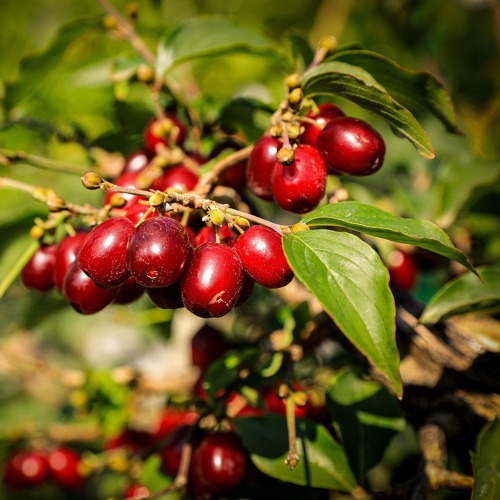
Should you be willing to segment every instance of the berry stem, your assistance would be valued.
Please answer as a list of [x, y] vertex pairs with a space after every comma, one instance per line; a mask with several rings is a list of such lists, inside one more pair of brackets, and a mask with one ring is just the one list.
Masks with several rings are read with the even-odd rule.
[[296, 430], [295, 407], [295, 402], [292, 396], [290, 394], [286, 399], [286, 416], [288, 432], [289, 444], [289, 452], [287, 457], [285, 460], [285, 464], [289, 465], [290, 470], [294, 470], [298, 463], [300, 459], [297, 452], [296, 445]]

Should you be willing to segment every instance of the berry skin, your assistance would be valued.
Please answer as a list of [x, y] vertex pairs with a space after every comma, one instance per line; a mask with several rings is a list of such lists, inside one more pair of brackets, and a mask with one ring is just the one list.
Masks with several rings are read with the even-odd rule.
[[276, 204], [285, 210], [296, 213], [302, 214], [310, 211], [316, 207], [324, 195], [326, 186], [326, 168], [322, 158], [317, 149], [309, 145], [299, 145], [294, 152], [294, 161], [289, 165], [284, 165], [278, 161], [276, 163], [273, 176], [273, 193]]
[[124, 498], [127, 500], [136, 500], [148, 498], [150, 494], [150, 492], [148, 488], [144, 486], [137, 484], [132, 484], [126, 489]]
[[155, 180], [152, 187], [157, 190], [164, 191], [169, 191], [185, 192], [193, 190], [197, 184], [200, 176], [181, 165], [166, 169], [162, 176]]
[[[210, 242], [216, 242], [216, 236], [214, 228], [211, 226], [203, 226], [198, 232], [195, 237], [194, 242], [194, 246], [199, 246], [205, 243]], [[234, 234], [228, 226], [224, 225], [219, 228], [219, 235], [221, 239], [229, 238], [234, 236]]]
[[269, 228], [262, 226], [252, 226], [239, 236], [234, 247], [241, 260], [244, 270], [259, 284], [268, 288], [278, 288], [284, 286], [290, 282], [293, 277], [293, 273], [285, 257], [282, 247], [282, 239], [280, 234]]
[[238, 438], [235, 434], [231, 433], [216, 432], [205, 437], [196, 448], [193, 454], [189, 472], [188, 489], [192, 489], [193, 498], [210, 498], [215, 495], [223, 495], [239, 485], [245, 477], [247, 466], [247, 455]]
[[78, 467], [80, 459], [78, 454], [66, 447], [59, 447], [48, 454], [48, 463], [51, 477], [54, 482], [60, 486], [67, 489], [76, 489], [81, 487], [84, 482], [83, 476], [79, 472]]
[[[148, 209], [150, 208], [149, 205], [137, 204], [132, 207], [126, 211], [125, 216], [127, 218], [135, 225], [139, 223], [139, 222], [145, 215]], [[158, 216], [157, 212], [150, 211], [148, 215], [144, 219], [144, 220], [156, 217]], [[167, 213], [166, 216], [170, 216]]]
[[77, 259], [80, 268], [102, 287], [113, 288], [120, 286], [128, 279], [129, 275], [127, 264], [127, 245], [130, 237], [135, 229], [134, 225], [128, 218], [119, 216], [108, 219], [97, 226], [90, 232], [80, 248]]
[[144, 144], [147, 150], [152, 153], [156, 153], [156, 147], [160, 144], [167, 147], [169, 143], [169, 139], [178, 146], [181, 146], [184, 141], [185, 135], [185, 127], [176, 117], [173, 113], [168, 111], [165, 113], [166, 119], [164, 123], [157, 119], [152, 120], [145, 129], [144, 136]]
[[235, 305], [242, 289], [243, 279], [243, 269], [240, 259], [234, 250], [223, 244], [209, 242], [194, 248], [181, 279], [181, 293], [184, 306], [195, 315], [202, 317], [221, 317], [228, 313]]
[[108, 289], [100, 287], [78, 266], [78, 262], [75, 260], [68, 269], [63, 285], [63, 295], [71, 304], [76, 311], [82, 314], [93, 314], [102, 310], [113, 301], [117, 293], [118, 288]]
[[180, 287], [180, 282], [176, 281], [175, 283], [167, 287], [155, 288], [145, 288], [146, 293], [153, 303], [160, 309], [178, 309], [184, 307], [181, 296]]
[[317, 126], [307, 122], [302, 123], [304, 129], [300, 137], [301, 143], [315, 146], [320, 132], [325, 125], [332, 120], [346, 115], [339, 107], [332, 103], [325, 103], [318, 106], [317, 114], [311, 111], [307, 115], [307, 117], [314, 120], [317, 124]]
[[[125, 193], [113, 193], [109, 192], [104, 196], [103, 205], [111, 203], [114, 199], [119, 198], [119, 199], [123, 198], [125, 200], [125, 204], [119, 208], [127, 210], [134, 206], [141, 200], [145, 200], [145, 198], [136, 195]], [[126, 188], [131, 188], [135, 189], [142, 188], [139, 183], [138, 179], [140, 172], [128, 172], [119, 176], [114, 182], [115, 185]]]
[[86, 232], [78, 232], [72, 236], [67, 236], [62, 240], [58, 244], [55, 256], [54, 275], [54, 282], [58, 291], [62, 292], [64, 279], [69, 267], [76, 259], [79, 250], [88, 233]]
[[247, 184], [249, 188], [256, 196], [269, 201], [273, 200], [273, 194], [272, 181], [273, 171], [275, 167], [277, 151], [281, 148], [281, 144], [278, 139], [268, 136], [264, 136], [257, 140], [251, 153], [248, 160], [246, 170]]
[[223, 355], [227, 348], [226, 342], [220, 331], [207, 325], [205, 325], [199, 329], [191, 339], [191, 354], [192, 364], [198, 367], [203, 371], [214, 361]]
[[181, 276], [184, 264], [191, 250], [188, 234], [180, 223], [172, 218], [164, 217], [157, 217], [145, 221], [136, 227], [130, 238], [127, 251], [128, 266], [131, 274], [143, 287], [153, 288], [167, 287], [174, 284]]
[[[264, 391], [263, 398], [266, 408], [270, 411], [285, 416], [286, 414], [286, 399], [279, 397], [275, 388], [269, 388]], [[320, 420], [325, 409], [324, 406], [314, 406], [309, 399], [304, 406], [295, 405], [295, 416], [298, 418], [306, 418], [317, 421]], [[304, 390], [299, 385], [295, 385], [293, 390]]]
[[380, 134], [370, 125], [362, 120], [351, 117], [342, 117], [329, 122], [319, 134], [316, 145], [330, 173], [360, 176], [370, 175], [378, 171], [383, 164], [385, 153], [385, 143]]
[[45, 454], [35, 451], [20, 451], [13, 454], [7, 461], [4, 472], [4, 482], [9, 486], [15, 488], [22, 488], [38, 486], [47, 480], [49, 475], [49, 467]]
[[160, 451], [161, 467], [162, 472], [172, 477], [176, 476], [178, 472], [181, 460], [181, 456], [183, 447], [190, 439], [193, 433], [193, 427], [187, 425], [178, 428], [171, 434], [165, 447]]
[[143, 295], [144, 291], [144, 287], [137, 283], [133, 277], [129, 276], [125, 282], [118, 288], [114, 301], [115, 304], [125, 305], [136, 301]]
[[48, 245], [42, 244], [34, 253], [21, 271], [21, 282], [28, 288], [43, 292], [51, 290], [54, 286], [54, 280], [55, 256], [57, 248], [56, 245]]
[[418, 271], [414, 260], [412, 256], [405, 252], [395, 250], [388, 255], [388, 267], [391, 285], [406, 290], [411, 290], [415, 283]]
[[136, 174], [144, 170], [153, 156], [148, 152], [140, 149], [130, 154], [126, 159], [121, 174], [130, 173]]

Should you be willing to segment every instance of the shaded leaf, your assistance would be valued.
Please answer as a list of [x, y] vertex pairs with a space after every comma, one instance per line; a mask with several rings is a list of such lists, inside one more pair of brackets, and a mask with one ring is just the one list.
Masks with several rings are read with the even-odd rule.
[[373, 382], [360, 379], [352, 372], [347, 372], [340, 375], [336, 380], [334, 386], [327, 392], [327, 402], [335, 416], [335, 421], [340, 430], [343, 444], [353, 469], [359, 477], [363, 476], [368, 470], [380, 462], [385, 451], [391, 440], [395, 435], [404, 430], [405, 422], [396, 399], [387, 392], [384, 388]]
[[301, 221], [311, 226], [338, 226], [397, 242], [409, 244], [428, 250], [458, 262], [470, 270], [475, 271], [465, 254], [456, 248], [446, 233], [430, 221], [399, 217], [373, 206], [353, 201], [345, 201], [334, 204], [330, 204], [315, 210], [304, 217]]
[[320, 94], [327, 94], [336, 95], [348, 99], [364, 108], [377, 114], [387, 121], [397, 132], [411, 141], [421, 155], [427, 158], [433, 158], [435, 155], [433, 146], [428, 136], [417, 120], [410, 111], [395, 100], [380, 83], [375, 80], [372, 75], [360, 67], [337, 61], [330, 61], [319, 65], [306, 72], [303, 77], [302, 86], [305, 95], [309, 97]]
[[102, 26], [100, 18], [90, 18], [88, 19], [80, 19], [69, 22], [62, 26], [50, 45], [46, 50], [37, 54], [27, 56], [20, 62], [19, 76], [16, 81], [5, 86], [5, 92], [4, 103], [6, 110], [10, 110], [22, 100], [30, 96], [42, 83], [50, 70], [55, 67], [64, 54], [71, 43], [84, 34], [90, 31], [97, 30], [102, 31]]
[[182, 25], [165, 40], [164, 44], [160, 47], [158, 64], [166, 72], [178, 64], [201, 57], [216, 56], [231, 53], [243, 52], [256, 54], [269, 57], [276, 58], [276, 49], [269, 40], [261, 34], [246, 27], [238, 25], [225, 17], [215, 16], [204, 16], [189, 20]]
[[347, 460], [343, 447], [337, 443], [323, 426], [304, 419], [297, 419], [297, 446], [300, 459], [299, 463], [293, 471], [283, 463], [288, 453], [288, 437], [286, 420], [282, 415], [270, 414], [262, 417], [243, 417], [237, 418], [232, 421], [236, 431], [242, 439], [245, 446], [250, 453], [253, 463], [262, 471], [270, 476], [283, 481], [305, 486], [333, 489], [344, 491], [352, 491], [356, 486], [356, 482]]
[[361, 67], [367, 71], [394, 97], [408, 105], [428, 111], [437, 117], [440, 121], [444, 123], [448, 130], [455, 133], [459, 132], [455, 111], [450, 96], [442, 84], [431, 74], [427, 72], [410, 70], [399, 65], [390, 59], [380, 54], [365, 50], [346, 50], [334, 54], [330, 59], [344, 62]]
[[307, 231], [283, 235], [283, 247], [287, 258], [297, 278], [312, 292], [345, 335], [370, 361], [376, 368], [388, 378], [397, 395], [402, 394], [402, 385], [398, 369], [399, 363], [399, 355], [395, 340], [395, 310], [394, 301], [388, 285], [389, 277], [388, 272], [377, 253], [367, 244], [352, 234], [319, 229]]
[[475, 475], [474, 486], [472, 496], [472, 500], [487, 500], [496, 498], [500, 498], [500, 448], [498, 445], [500, 442], [500, 420], [497, 419], [484, 427], [477, 438], [476, 451], [472, 453], [472, 459]]
[[498, 310], [500, 307], [500, 266], [484, 266], [477, 268], [478, 274], [482, 281], [481, 281], [474, 275], [470, 273], [461, 275], [447, 283], [440, 289], [428, 303], [425, 308], [420, 319], [421, 323], [431, 324], [451, 316], [471, 312], [477, 312], [493, 310]]

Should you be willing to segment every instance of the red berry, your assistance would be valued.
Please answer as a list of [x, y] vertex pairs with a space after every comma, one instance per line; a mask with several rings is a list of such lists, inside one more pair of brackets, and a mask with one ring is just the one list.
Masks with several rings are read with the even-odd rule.
[[134, 225], [138, 224], [141, 219], [145, 220], [148, 219], [153, 218], [158, 216], [157, 212], [150, 211], [146, 217], [144, 217], [149, 208], [149, 205], [139, 204], [139, 203], [126, 210], [125, 217], [131, 221]]
[[33, 487], [41, 484], [47, 480], [49, 473], [49, 467], [45, 454], [35, 451], [20, 451], [13, 454], [6, 462], [4, 473], [4, 481], [8, 486], [16, 488]]
[[153, 434], [156, 440], [163, 438], [172, 433], [181, 427], [195, 424], [199, 418], [199, 416], [197, 412], [190, 410], [181, 410], [174, 408], [168, 407], [162, 412], [157, 429]]
[[132, 173], [136, 174], [140, 172], [145, 169], [152, 157], [151, 153], [140, 149], [133, 152], [126, 158], [124, 166], [122, 170], [121, 175], [127, 173]]
[[54, 286], [55, 253], [57, 249], [56, 245], [50, 245], [42, 244], [34, 253], [21, 271], [21, 280], [24, 285], [31, 289], [44, 292], [51, 290]]
[[180, 286], [180, 282], [176, 281], [175, 283], [167, 287], [153, 288], [145, 288], [146, 293], [153, 303], [160, 309], [178, 309], [184, 307], [181, 296]]
[[150, 493], [149, 489], [147, 487], [137, 484], [132, 484], [127, 488], [124, 499], [129, 500], [134, 500], [145, 499], [149, 497]]
[[396, 287], [406, 290], [411, 290], [415, 283], [417, 275], [417, 267], [412, 256], [405, 252], [395, 250], [388, 255], [388, 268], [390, 276], [390, 283]]
[[114, 303], [124, 305], [131, 303], [139, 299], [143, 295], [144, 291], [144, 287], [137, 283], [133, 277], [129, 276], [123, 284], [118, 287], [117, 293], [114, 300]]
[[157, 190], [164, 191], [171, 190], [181, 192], [185, 192], [193, 190], [196, 186], [200, 176], [183, 166], [179, 165], [166, 169], [162, 176], [155, 180], [152, 187]]
[[192, 364], [204, 370], [214, 361], [223, 355], [227, 348], [227, 344], [222, 334], [219, 330], [207, 325], [205, 325], [199, 329], [191, 339], [191, 354]]
[[268, 288], [278, 288], [284, 286], [290, 282], [293, 277], [293, 273], [287, 261], [282, 248], [282, 238], [280, 234], [273, 230], [264, 226], [256, 226], [251, 227], [238, 237], [235, 245], [235, 249], [241, 260], [244, 270], [258, 283]]
[[247, 454], [238, 437], [232, 433], [217, 432], [205, 437], [196, 448], [193, 454], [189, 472], [188, 489], [193, 491], [195, 499], [215, 495], [223, 495], [239, 485], [245, 477], [247, 466]]
[[55, 256], [54, 277], [55, 287], [62, 293], [63, 283], [69, 267], [76, 259], [79, 250], [88, 233], [86, 232], [78, 232], [72, 236], [67, 236], [58, 244]]
[[[210, 242], [216, 242], [216, 236], [214, 228], [211, 226], [203, 226], [198, 232], [195, 237], [194, 246], [199, 246], [205, 243]], [[224, 225], [219, 228], [219, 235], [221, 239], [229, 238], [234, 236], [234, 234], [228, 226]]]
[[164, 217], [158, 217], [146, 220], [135, 228], [129, 241], [127, 253], [129, 270], [138, 283], [145, 287], [154, 288], [167, 287], [174, 284], [181, 276], [184, 264], [191, 250], [188, 234], [180, 223], [172, 218]]
[[189, 311], [200, 317], [220, 317], [225, 315], [233, 308], [237, 301], [242, 288], [243, 276], [243, 270], [240, 259], [234, 250], [223, 244], [208, 242], [194, 249], [184, 271], [181, 281], [181, 292], [184, 305]]
[[97, 226], [90, 232], [80, 248], [77, 259], [79, 267], [102, 287], [113, 288], [120, 286], [128, 279], [129, 275], [127, 264], [127, 245], [130, 237], [135, 229], [134, 225], [128, 218], [119, 216], [108, 219]]
[[332, 103], [325, 103], [320, 105], [319, 104], [317, 113], [311, 112], [307, 113], [307, 117], [314, 120], [317, 124], [316, 125], [306, 122], [302, 124], [304, 129], [300, 137], [301, 143], [315, 146], [320, 132], [325, 125], [331, 120], [346, 115], [339, 107]]
[[276, 204], [285, 210], [297, 213], [303, 213], [308, 212], [315, 208], [324, 196], [326, 184], [326, 168], [321, 156], [315, 148], [309, 145], [299, 145], [294, 152], [294, 161], [289, 165], [284, 165], [277, 161], [274, 171], [273, 178], [273, 193]]
[[63, 295], [71, 304], [76, 311], [82, 314], [93, 314], [99, 312], [112, 302], [116, 295], [117, 289], [108, 289], [100, 287], [78, 266], [78, 262], [75, 260], [68, 269], [63, 285]]
[[[145, 198], [140, 196], [135, 195], [126, 193], [115, 193], [107, 192], [102, 205], [105, 205], [111, 203], [113, 197], [122, 197], [125, 201], [125, 205], [119, 207], [126, 210], [127, 210], [136, 205], [139, 200], [145, 200]], [[126, 188], [131, 188], [135, 189], [142, 188], [144, 187], [139, 184], [138, 178], [139, 174], [138, 172], [128, 172], [119, 176], [114, 182], [115, 185]]]
[[275, 167], [277, 152], [281, 146], [279, 140], [269, 136], [264, 136], [257, 140], [247, 162], [246, 176], [249, 189], [257, 196], [266, 200], [273, 200], [272, 176]]
[[162, 472], [170, 476], [175, 477], [178, 472], [181, 460], [182, 451], [184, 446], [190, 439], [193, 433], [193, 427], [189, 426], [184, 426], [177, 429], [171, 434], [165, 447], [160, 451], [161, 467]]
[[169, 142], [175, 143], [176, 145], [181, 146], [184, 141], [185, 135], [185, 127], [172, 112], [165, 112], [166, 118], [166, 124], [157, 119], [151, 121], [146, 128], [144, 135], [144, 142], [145, 146], [150, 152], [155, 153], [156, 151], [156, 147], [160, 144], [168, 146]]
[[51, 478], [60, 486], [67, 489], [76, 489], [82, 486], [84, 482], [84, 478], [80, 473], [78, 468], [80, 460], [79, 455], [69, 448], [63, 447], [59, 447], [48, 454], [48, 461]]
[[[279, 397], [275, 388], [269, 388], [264, 391], [263, 398], [265, 405], [269, 411], [283, 415], [286, 415], [286, 399]], [[295, 416], [298, 418], [307, 418], [318, 421], [324, 413], [326, 407], [313, 405], [309, 399], [304, 406], [295, 405]], [[303, 390], [301, 386], [297, 384], [294, 385], [294, 390], [299, 391]]]
[[329, 172], [340, 174], [363, 176], [372, 174], [379, 170], [383, 164], [385, 153], [385, 143], [380, 134], [370, 125], [362, 120], [351, 117], [342, 117], [329, 122], [319, 134], [316, 145], [327, 166]]

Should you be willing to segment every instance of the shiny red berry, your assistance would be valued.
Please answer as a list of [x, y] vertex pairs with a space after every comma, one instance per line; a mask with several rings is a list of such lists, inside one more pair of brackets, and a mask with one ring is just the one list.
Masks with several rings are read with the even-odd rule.
[[339, 107], [332, 103], [325, 103], [318, 106], [317, 112], [312, 111], [307, 114], [307, 118], [314, 120], [315, 124], [307, 122], [302, 122], [303, 132], [301, 133], [300, 140], [302, 144], [307, 144], [315, 146], [320, 132], [325, 125], [330, 121], [345, 115], [345, 114]]
[[268, 288], [278, 288], [284, 286], [290, 282], [293, 277], [293, 273], [285, 257], [282, 246], [282, 238], [279, 233], [267, 227], [255, 225], [251, 227], [239, 236], [234, 247], [240, 258], [244, 269], [257, 283]]
[[388, 255], [388, 267], [391, 285], [406, 290], [411, 290], [413, 287], [416, 281], [418, 271], [417, 266], [412, 256], [405, 252], [399, 250], [395, 250]]
[[138, 173], [144, 170], [149, 163], [152, 158], [152, 154], [151, 153], [141, 149], [139, 149], [130, 154], [126, 159], [122, 170], [120, 174], [131, 173]]
[[159, 217], [146, 220], [136, 227], [130, 238], [127, 252], [128, 266], [131, 274], [143, 287], [154, 288], [167, 287], [174, 284], [181, 276], [184, 264], [191, 250], [188, 234], [179, 222], [169, 217]]
[[362, 120], [351, 117], [342, 117], [329, 122], [319, 134], [316, 145], [329, 171], [333, 173], [360, 176], [370, 175], [378, 171], [383, 164], [385, 153], [385, 143], [380, 134], [369, 124]]
[[193, 426], [182, 426], [174, 431], [170, 436], [167, 443], [164, 448], [160, 451], [161, 467], [162, 472], [170, 476], [174, 477], [177, 475], [181, 461], [182, 451], [185, 444], [189, 442], [193, 432]]
[[181, 292], [184, 305], [190, 312], [201, 317], [220, 317], [225, 315], [235, 306], [242, 288], [243, 278], [243, 270], [240, 259], [234, 250], [223, 244], [209, 242], [194, 248], [186, 266], [181, 281]]
[[143, 204], [136, 204], [127, 210], [124, 216], [127, 218], [135, 225], [139, 223], [139, 221], [148, 219], [153, 218], [158, 216], [158, 212], [148, 211], [151, 206]]
[[80, 248], [77, 258], [79, 267], [102, 287], [113, 288], [120, 286], [127, 280], [130, 275], [127, 264], [127, 248], [128, 242], [135, 228], [134, 224], [126, 217], [118, 216], [106, 220], [97, 226], [90, 232]]
[[194, 335], [191, 340], [191, 354], [192, 364], [204, 370], [214, 361], [223, 355], [228, 346], [221, 332], [218, 330], [208, 325], [204, 325]]
[[49, 475], [49, 468], [46, 456], [45, 454], [37, 451], [20, 451], [15, 453], [7, 459], [4, 471], [4, 482], [9, 486], [15, 488], [21, 488], [38, 486], [47, 480]]
[[273, 178], [273, 192], [275, 201], [278, 206], [285, 210], [299, 214], [308, 212], [315, 208], [324, 196], [326, 185], [326, 168], [322, 158], [317, 149], [309, 145], [299, 145], [294, 152], [294, 159], [291, 164], [285, 165], [277, 161], [274, 171]]
[[264, 136], [257, 140], [247, 162], [246, 174], [248, 188], [257, 196], [266, 200], [273, 200], [272, 177], [276, 162], [277, 153], [281, 146], [279, 140], [269, 136]]
[[179, 165], [167, 169], [160, 177], [153, 182], [153, 189], [164, 191], [171, 190], [181, 192], [185, 192], [193, 190], [197, 184], [200, 176], [183, 166]]
[[[216, 242], [216, 236], [215, 229], [211, 226], [203, 226], [197, 233], [194, 240], [194, 246], [199, 246], [205, 243], [210, 242]], [[229, 238], [235, 236], [231, 229], [230, 230], [228, 226], [224, 225], [219, 228], [219, 235], [221, 239]]]
[[[121, 199], [125, 200], [125, 204], [120, 206], [120, 208], [127, 210], [137, 204], [141, 200], [147, 201], [146, 198], [137, 195], [126, 193], [117, 193], [107, 192], [103, 201], [103, 205], [114, 203], [114, 199]], [[128, 172], [119, 176], [113, 183], [118, 186], [126, 188], [131, 188], [136, 189], [145, 187], [140, 185], [138, 177], [140, 173], [138, 172]]]
[[134, 500], [145, 499], [150, 496], [150, 492], [148, 488], [142, 485], [138, 484], [132, 484], [126, 489], [124, 498], [127, 500]]
[[35, 290], [45, 292], [51, 290], [55, 284], [54, 280], [55, 258], [57, 247], [51, 244], [50, 245], [42, 244], [34, 253], [21, 271], [21, 281], [26, 287]]
[[161, 144], [167, 147], [170, 142], [179, 146], [183, 144], [185, 137], [185, 127], [177, 118], [174, 113], [166, 111], [165, 116], [165, 120], [163, 123], [161, 120], [157, 119], [152, 120], [147, 126], [144, 133], [144, 145], [150, 152], [155, 153], [156, 151], [156, 147]]
[[81, 487], [84, 483], [84, 479], [79, 470], [80, 457], [76, 452], [66, 447], [59, 447], [52, 451], [48, 455], [48, 462], [51, 479], [60, 486], [67, 489], [76, 489]]
[[55, 256], [54, 275], [54, 282], [57, 289], [61, 292], [63, 287], [63, 282], [69, 267], [76, 259], [79, 250], [88, 233], [81, 231], [71, 236], [67, 236], [60, 241], [57, 247]]

